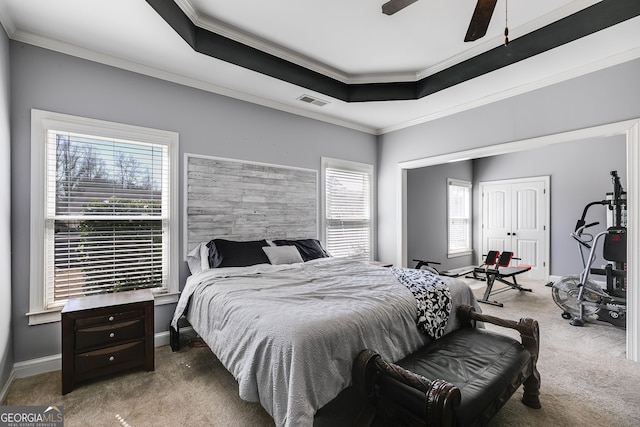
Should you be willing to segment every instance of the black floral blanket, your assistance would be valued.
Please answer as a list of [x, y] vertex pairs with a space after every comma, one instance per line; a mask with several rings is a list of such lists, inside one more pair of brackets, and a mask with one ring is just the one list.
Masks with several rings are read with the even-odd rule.
[[440, 338], [443, 334], [452, 308], [451, 297], [448, 285], [443, 282], [438, 276], [426, 270], [392, 267], [391, 270], [398, 281], [406, 286], [413, 294], [417, 302], [417, 312], [416, 323], [420, 331], [435, 339]]

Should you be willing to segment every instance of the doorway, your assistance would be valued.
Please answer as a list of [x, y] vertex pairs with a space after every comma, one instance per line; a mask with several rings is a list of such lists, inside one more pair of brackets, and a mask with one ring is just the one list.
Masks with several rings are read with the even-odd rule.
[[[636, 119], [544, 136], [499, 144], [402, 162], [398, 163], [397, 188], [397, 206], [398, 218], [396, 236], [396, 247], [397, 265], [407, 266], [407, 210], [407, 170], [416, 168], [458, 161], [465, 159], [476, 158], [521, 151], [564, 142], [582, 140], [597, 137], [619, 135], [624, 135], [626, 139], [627, 163], [628, 223], [627, 250], [628, 264], [627, 276], [630, 283], [636, 284], [640, 283], [640, 208], [638, 204], [640, 200], [640, 133], [640, 119]], [[630, 285], [627, 296], [627, 358], [636, 362], [640, 361], [640, 291]]]

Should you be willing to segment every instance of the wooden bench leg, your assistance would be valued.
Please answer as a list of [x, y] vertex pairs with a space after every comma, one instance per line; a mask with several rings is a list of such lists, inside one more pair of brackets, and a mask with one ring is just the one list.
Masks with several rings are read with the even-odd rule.
[[522, 400], [522, 403], [529, 407], [537, 409], [541, 408], [541, 404], [539, 398], [541, 381], [541, 377], [537, 367], [537, 361], [539, 353], [539, 327], [538, 322], [531, 319], [521, 319], [519, 323], [520, 329], [521, 341], [524, 347], [528, 349], [532, 355], [532, 373], [523, 383], [524, 392]]
[[522, 401], [523, 404], [529, 407], [536, 409], [541, 409], [541, 404], [539, 399], [540, 381], [540, 375], [537, 369], [534, 366], [534, 372], [527, 378], [523, 384], [524, 390]]

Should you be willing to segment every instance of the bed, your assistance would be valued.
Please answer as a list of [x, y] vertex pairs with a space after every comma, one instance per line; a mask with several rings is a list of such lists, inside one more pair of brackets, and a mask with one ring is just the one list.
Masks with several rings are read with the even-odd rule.
[[[264, 249], [274, 244], [263, 240], [253, 243], [252, 249], [239, 251], [245, 259], [236, 262], [235, 258], [226, 255], [224, 245], [234, 245], [222, 239], [216, 239], [220, 246], [208, 251], [215, 240], [192, 249], [188, 260], [193, 274], [188, 277], [175, 312], [171, 327], [177, 330], [178, 322], [183, 315], [238, 382], [240, 397], [245, 400], [259, 402], [273, 418], [277, 426], [311, 426], [317, 410], [328, 403], [350, 384], [353, 360], [363, 348], [374, 348], [387, 360], [398, 360], [430, 342], [434, 338], [420, 331], [416, 323], [419, 301], [415, 290], [401, 281], [397, 274], [406, 274], [406, 269], [387, 268], [315, 253], [317, 240], [307, 239], [303, 242], [314, 245], [311, 255], [293, 241], [282, 243], [287, 249]], [[455, 316], [457, 306], [464, 304], [477, 306], [471, 289], [459, 279], [431, 275], [430, 279], [442, 284], [447, 293], [449, 317], [438, 315], [440, 323], [439, 335], [446, 334], [460, 326]], [[249, 253], [260, 256], [259, 246], [263, 259], [253, 259]]]

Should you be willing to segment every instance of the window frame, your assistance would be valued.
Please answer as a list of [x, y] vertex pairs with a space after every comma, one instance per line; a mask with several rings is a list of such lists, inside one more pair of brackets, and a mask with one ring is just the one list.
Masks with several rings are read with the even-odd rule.
[[[451, 258], [468, 255], [472, 254], [472, 219], [473, 221], [472, 193], [473, 187], [472, 182], [464, 180], [452, 178], [447, 178], [446, 201], [447, 240], [447, 257]], [[468, 230], [466, 238], [467, 242], [466, 248], [460, 250], [452, 251], [451, 246], [451, 223], [452, 221], [450, 209], [450, 190], [452, 186], [468, 188], [468, 217], [466, 218], [468, 223]]]
[[369, 175], [369, 211], [370, 215], [369, 234], [369, 254], [368, 261], [372, 261], [375, 257], [374, 249], [375, 251], [374, 233], [376, 222], [375, 209], [374, 211], [375, 201], [375, 181], [374, 166], [370, 164], [338, 159], [326, 157], [322, 157], [321, 162], [321, 218], [322, 242], [324, 247], [331, 252], [327, 245], [327, 198], [326, 175], [327, 169], [336, 169], [351, 172], [357, 172]]
[[169, 220], [167, 242], [167, 254], [169, 261], [166, 287], [152, 288], [155, 298], [155, 305], [173, 303], [177, 302], [179, 291], [179, 255], [178, 244], [179, 240], [178, 181], [179, 165], [178, 161], [179, 135], [174, 132], [87, 118], [42, 110], [31, 109], [31, 169], [30, 250], [30, 287], [28, 316], [30, 325], [34, 325], [59, 321], [61, 307], [46, 309], [45, 253], [46, 249], [45, 221], [46, 217], [46, 156], [47, 130], [52, 129], [60, 131], [157, 144], [166, 146], [168, 150], [169, 171], [168, 196]]

